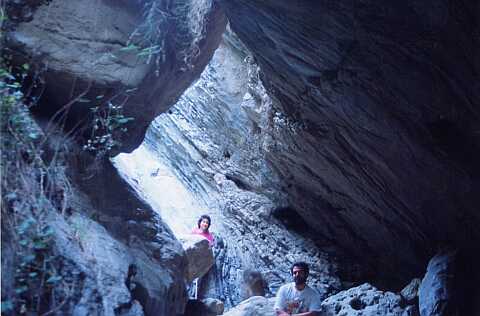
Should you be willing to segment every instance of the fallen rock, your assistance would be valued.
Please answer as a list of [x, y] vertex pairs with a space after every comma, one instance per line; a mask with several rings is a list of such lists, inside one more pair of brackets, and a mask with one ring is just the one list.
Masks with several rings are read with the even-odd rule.
[[265, 291], [267, 284], [262, 275], [261, 272], [253, 270], [246, 270], [243, 272], [242, 285], [242, 295], [244, 299], [254, 296], [263, 296], [266, 294]]
[[224, 314], [224, 316], [275, 316], [276, 314], [273, 308], [274, 304], [275, 298], [266, 298], [262, 296], [253, 296], [246, 300], [241, 303]]
[[221, 300], [213, 298], [207, 298], [202, 300], [202, 302], [206, 305], [208, 313], [212, 315], [222, 315], [224, 311], [224, 304]]
[[427, 271], [422, 281], [418, 292], [419, 300], [420, 316], [435, 316], [458, 315], [458, 310], [455, 301], [456, 301], [454, 285], [455, 271], [455, 261], [456, 251], [450, 251], [437, 254], [430, 261], [427, 267]]
[[421, 283], [421, 279], [417, 278], [415, 278], [400, 292], [401, 296], [405, 299], [408, 304], [414, 304], [417, 297], [418, 297], [418, 293], [419, 287]]
[[184, 316], [210, 316], [207, 308], [205, 304], [201, 301], [197, 299], [191, 299], [187, 301], [186, 307], [184, 312]]
[[402, 297], [392, 292], [384, 292], [367, 283], [361, 285], [336, 294], [327, 298], [322, 304], [323, 316], [345, 315], [352, 316], [363, 315], [361, 316], [393, 315], [398, 316], [417, 315], [415, 306], [402, 307]]
[[212, 250], [209, 246], [208, 240], [201, 236], [191, 234], [193, 235], [184, 235], [179, 238], [180, 242], [181, 242], [186, 254], [188, 264], [185, 276], [186, 281], [189, 283], [193, 281], [194, 279], [205, 275], [214, 263], [214, 259]]

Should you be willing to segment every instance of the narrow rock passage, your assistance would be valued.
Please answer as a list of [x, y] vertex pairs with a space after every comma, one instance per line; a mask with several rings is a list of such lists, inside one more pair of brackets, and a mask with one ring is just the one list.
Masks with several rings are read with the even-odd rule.
[[[304, 236], [308, 225], [293, 232], [287, 228], [288, 224], [276, 214], [287, 207], [282, 191], [282, 184], [266, 159], [266, 153], [274, 147], [282, 146], [282, 140], [278, 138], [279, 130], [291, 128], [283, 114], [275, 109], [274, 101], [269, 98], [259, 78], [259, 70], [246, 49], [233, 33], [227, 31], [213, 58], [197, 82], [188, 89], [173, 108], [158, 117], [151, 125], [145, 137], [144, 143], [132, 154], [119, 156], [114, 159], [116, 166], [124, 177], [159, 214], [177, 236], [190, 231], [200, 214], [207, 213], [212, 217], [211, 231], [217, 235], [220, 244], [216, 251], [216, 261], [212, 273], [208, 274], [200, 291], [200, 297], [211, 297], [223, 300], [227, 310], [251, 295], [262, 293], [269, 297], [275, 294], [279, 286], [291, 280], [289, 269], [293, 262], [302, 260], [311, 263], [310, 282], [324, 297], [341, 289], [336, 261], [314, 241]], [[264, 289], [253, 289], [248, 277], [253, 275], [262, 275]]]
[[207, 207], [203, 201], [195, 198], [180, 181], [171, 169], [167, 166], [144, 145], [142, 145], [130, 154], [121, 154], [113, 159], [114, 164], [121, 174], [128, 182], [140, 195], [146, 201], [159, 213], [163, 220], [172, 230], [176, 236], [189, 233], [196, 224], [197, 220], [201, 214], [207, 213]]

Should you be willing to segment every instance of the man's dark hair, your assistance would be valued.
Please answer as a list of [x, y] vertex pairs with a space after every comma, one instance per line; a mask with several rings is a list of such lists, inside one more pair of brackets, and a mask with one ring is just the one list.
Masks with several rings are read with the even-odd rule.
[[210, 216], [206, 215], [202, 215], [199, 219], [197, 223], [198, 228], [200, 228], [200, 223], [201, 223], [203, 219], [207, 219], [209, 224], [208, 227], [212, 226], [211, 225], [211, 220]]
[[309, 267], [307, 263], [302, 261], [298, 262], [294, 262], [290, 270], [292, 276], [293, 274], [293, 268], [296, 267], [297, 267], [305, 271], [307, 277], [309, 274]]

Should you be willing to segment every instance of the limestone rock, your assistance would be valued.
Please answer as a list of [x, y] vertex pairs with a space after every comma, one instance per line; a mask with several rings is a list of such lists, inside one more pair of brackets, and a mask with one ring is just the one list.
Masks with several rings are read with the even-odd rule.
[[144, 316], [143, 308], [142, 307], [138, 301], [134, 300], [131, 305], [131, 306], [128, 311], [118, 311], [118, 314], [115, 316]]
[[422, 281], [418, 291], [420, 315], [423, 316], [437, 316], [458, 315], [458, 306], [456, 306], [456, 294], [455, 281], [456, 275], [455, 271], [456, 267], [455, 263], [456, 257], [456, 251], [450, 251], [448, 252], [443, 252], [436, 255], [431, 259], [427, 267], [427, 271]]
[[205, 305], [209, 313], [213, 315], [222, 315], [224, 311], [224, 304], [221, 300], [212, 298], [207, 298], [202, 300], [202, 301]]
[[[88, 286], [84, 286], [80, 301], [74, 308], [88, 311], [93, 306], [104, 309], [107, 314], [116, 310], [127, 311], [132, 300], [138, 301], [146, 315], [154, 315], [159, 314], [170, 315], [183, 312], [187, 299], [183, 276], [186, 269], [186, 258], [181, 245], [157, 214], [134, 193], [108, 160], [101, 161], [95, 171], [82, 169], [77, 163], [76, 159], [87, 159], [77, 152], [69, 163], [69, 171], [75, 190], [72, 195], [71, 201], [74, 212], [68, 219], [52, 214], [57, 219], [51, 221], [59, 226], [56, 230], [59, 236], [56, 243], [60, 254], [70, 261], [74, 268], [81, 271], [89, 281]], [[97, 301], [101, 301], [104, 307], [98, 307]]]
[[276, 314], [273, 308], [275, 300], [275, 298], [267, 298], [260, 296], [253, 296], [231, 309], [228, 312], [224, 313], [224, 316], [275, 316]]
[[421, 279], [417, 278], [414, 278], [405, 288], [404, 287], [400, 293], [402, 297], [406, 300], [408, 304], [411, 304], [415, 302], [418, 296], [418, 291], [421, 283]]
[[196, 277], [197, 278], [201, 277], [207, 273], [214, 263], [214, 259], [212, 250], [209, 246], [208, 240], [198, 235], [193, 234], [189, 235], [184, 235], [179, 237], [180, 242], [181, 242], [185, 252], [188, 263], [188, 266], [185, 277], [188, 283], [193, 281]]
[[243, 272], [242, 289], [242, 295], [244, 299], [246, 299], [252, 296], [265, 296], [265, 289], [267, 288], [267, 284], [262, 275], [259, 271], [251, 270], [247, 270]]
[[[475, 1], [463, 2], [460, 8], [452, 7], [450, 0], [403, 1], [392, 6], [376, 1], [351, 2], [270, 0], [260, 2], [249, 0], [221, 0], [231, 27], [251, 53], [261, 70], [261, 78], [270, 97], [278, 102], [272, 112], [272, 145], [266, 153], [266, 160], [280, 174], [292, 216], [301, 216], [318, 235], [325, 236], [364, 262], [362, 271], [376, 275], [383, 284], [401, 286], [423, 270], [429, 251], [439, 239], [479, 246], [480, 240], [478, 209], [480, 202], [479, 170], [480, 152], [480, 108], [476, 105], [480, 99], [478, 49], [480, 43], [475, 26], [478, 19], [478, 7]], [[458, 196], [467, 203], [465, 207], [458, 208]], [[473, 54], [462, 54], [456, 47], [462, 47]]]
[[391, 292], [382, 292], [366, 282], [365, 284], [346, 290], [329, 297], [322, 302], [322, 310], [325, 316], [343, 315], [354, 316], [374, 316], [378, 315], [393, 316], [407, 316], [413, 315], [417, 316], [414, 306], [403, 307], [401, 296]]
[[[317, 247], [313, 230], [307, 238], [301, 235], [309, 225], [301, 222], [293, 229], [286, 228], [283, 219], [279, 220], [276, 215], [287, 209], [281, 181], [265, 159], [266, 151], [280, 144], [276, 141], [272, 144], [271, 137], [280, 126], [271, 121], [275, 102], [268, 95], [260, 78], [260, 70], [247, 50], [238, 49], [241, 45], [232, 46], [231, 42], [239, 42], [234, 33], [227, 33], [209, 64], [195, 85], [188, 89], [172, 109], [155, 120], [147, 132], [143, 148], [162, 163], [174, 170], [187, 189], [206, 202], [213, 221], [213, 227], [218, 244], [215, 248], [215, 266], [204, 278], [199, 297], [214, 297], [223, 300], [227, 309], [238, 304], [250, 295], [272, 294], [283, 284], [291, 280], [289, 270], [293, 262], [301, 260], [311, 263], [309, 283], [318, 290], [323, 298], [340, 288], [336, 262], [324, 250]], [[245, 286], [244, 273], [253, 270], [261, 273], [264, 284], [257, 283]], [[139, 176], [136, 188], [149, 184]], [[178, 217], [189, 217], [188, 211]], [[287, 215], [288, 220], [300, 217]]]
[[[121, 125], [128, 129], [128, 134], [116, 129], [114, 136], [120, 145], [115, 150], [132, 150], [139, 145], [150, 122], [159, 114], [167, 110], [183, 92], [199, 75], [210, 59], [221, 38], [226, 23], [223, 13], [213, 1], [177, 1], [171, 4], [164, 0], [140, 1], [76, 1], [71, 3], [60, 0], [37, 2], [34, 9], [28, 11], [31, 16], [19, 18], [7, 30], [5, 53], [13, 56], [12, 62], [18, 65], [28, 63], [35, 77], [41, 76], [42, 92], [34, 111], [38, 117], [49, 119], [58, 110], [68, 112], [67, 129], [79, 123], [88, 131], [77, 136], [77, 140], [82, 144], [87, 142], [95, 125], [91, 108], [96, 107], [101, 111], [112, 105], [122, 107], [122, 115], [135, 119]], [[19, 15], [12, 9], [11, 15]], [[68, 111], [73, 106], [74, 110]]]

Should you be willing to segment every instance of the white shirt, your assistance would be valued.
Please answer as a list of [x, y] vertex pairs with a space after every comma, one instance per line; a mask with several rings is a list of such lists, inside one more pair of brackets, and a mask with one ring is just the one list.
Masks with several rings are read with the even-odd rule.
[[296, 289], [294, 282], [281, 286], [277, 293], [274, 308], [276, 310], [282, 310], [290, 314], [302, 313], [310, 311], [321, 311], [321, 302], [319, 294], [317, 292], [307, 285], [306, 285], [304, 289], [300, 291]]

